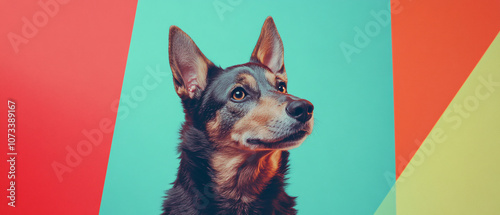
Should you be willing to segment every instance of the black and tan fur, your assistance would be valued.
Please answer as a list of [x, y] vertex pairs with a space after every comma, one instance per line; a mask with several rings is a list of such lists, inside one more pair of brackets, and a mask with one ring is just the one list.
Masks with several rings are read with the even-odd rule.
[[187, 34], [175, 26], [170, 27], [169, 42], [169, 58], [174, 80], [175, 90], [181, 99], [185, 113], [185, 122], [182, 127], [180, 149], [180, 164], [175, 182], [169, 191], [163, 205], [163, 214], [296, 214], [294, 197], [287, 195], [284, 189], [288, 165], [289, 149], [299, 146], [312, 131], [313, 123], [313, 105], [306, 100], [295, 97], [286, 92], [287, 77], [284, 65], [282, 41], [272, 18], [268, 17], [263, 26], [256, 46], [251, 55], [250, 62], [222, 69], [206, 58]]

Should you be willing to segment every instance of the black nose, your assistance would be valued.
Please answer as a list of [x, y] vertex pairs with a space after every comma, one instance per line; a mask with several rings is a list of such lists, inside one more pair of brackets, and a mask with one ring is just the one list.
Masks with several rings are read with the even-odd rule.
[[293, 118], [294, 118], [301, 122], [307, 122], [312, 116], [314, 107], [311, 102], [308, 101], [303, 99], [299, 99], [301, 100], [296, 100], [292, 101], [287, 105], [286, 110], [287, 114]]

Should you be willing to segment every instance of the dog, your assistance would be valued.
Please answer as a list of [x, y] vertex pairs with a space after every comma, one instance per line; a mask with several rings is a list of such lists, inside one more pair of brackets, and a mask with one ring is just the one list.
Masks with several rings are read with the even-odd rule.
[[181, 142], [178, 148], [180, 161], [177, 176], [163, 203], [163, 214], [296, 214], [295, 199], [285, 192], [285, 178], [288, 168], [289, 149], [298, 147], [312, 131], [314, 105], [310, 102], [287, 93], [287, 75], [285, 70], [283, 44], [272, 17], [268, 17], [263, 24], [259, 38], [248, 63], [232, 66], [225, 69], [215, 65], [204, 55], [190, 37], [177, 26], [171, 26], [169, 33], [169, 61], [172, 71], [175, 90], [181, 100], [184, 109], [185, 119], [180, 132]]

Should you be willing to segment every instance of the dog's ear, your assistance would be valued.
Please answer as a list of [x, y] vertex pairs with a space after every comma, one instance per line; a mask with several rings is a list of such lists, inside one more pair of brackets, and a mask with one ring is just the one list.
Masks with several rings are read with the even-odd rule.
[[251, 62], [257, 62], [261, 63], [265, 65], [269, 68], [275, 73], [285, 73], [284, 64], [284, 53], [283, 44], [272, 17], [269, 16], [265, 21], [262, 28], [258, 41], [252, 53], [251, 58]]
[[189, 99], [198, 98], [207, 85], [207, 72], [210, 67], [214, 66], [212, 62], [206, 58], [193, 41], [186, 33], [176, 26], [171, 26], [169, 34], [169, 59], [170, 65], [173, 75], [174, 84], [176, 92], [182, 100]]

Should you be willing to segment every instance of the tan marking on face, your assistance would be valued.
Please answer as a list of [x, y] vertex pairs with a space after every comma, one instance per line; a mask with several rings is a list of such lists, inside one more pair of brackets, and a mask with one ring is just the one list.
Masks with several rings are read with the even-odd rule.
[[276, 84], [276, 75], [272, 72], [268, 70], [265, 70], [265, 76], [267, 80], [271, 86], [275, 86]]
[[220, 115], [220, 111], [217, 111], [215, 117], [209, 121], [208, 122], [206, 125], [206, 129], [209, 135], [209, 139], [215, 142], [219, 142], [217, 141], [220, 137], [221, 133], [220, 128], [222, 119]]
[[237, 80], [237, 82], [243, 85], [248, 86], [253, 89], [256, 90], [257, 88], [257, 83], [255, 79], [252, 75], [245, 73], [241, 73], [243, 74], [238, 75]]
[[280, 164], [281, 156], [282, 151], [277, 150], [273, 151], [257, 152], [249, 153], [249, 152], [230, 147], [225, 148], [217, 151], [211, 161], [212, 167], [216, 172], [216, 176], [214, 181], [216, 185], [215, 189], [217, 193], [226, 198], [246, 202], [251, 202], [255, 200], [269, 182], [271, 178], [275, 176]]
[[270, 97], [262, 97], [259, 101], [256, 107], [249, 112], [242, 118], [235, 123], [231, 132], [231, 137], [232, 141], [240, 143], [247, 140], [240, 139], [250, 136], [254, 136], [259, 137], [265, 139], [273, 139], [269, 130], [268, 125], [272, 123], [270, 122], [277, 117], [281, 116], [285, 108], [279, 102], [274, 99]]
[[270, 85], [276, 87], [276, 85], [279, 79], [280, 80], [284, 82], [287, 83], [287, 77], [285, 72], [283, 73], [276, 73], [276, 74], [268, 70], [265, 70], [265, 76], [267, 80]]
[[276, 74], [276, 78], [281, 80], [285, 82], [286, 84], [288, 81], [287, 77], [286, 72], [282, 72], [284, 73], [278, 73]]

